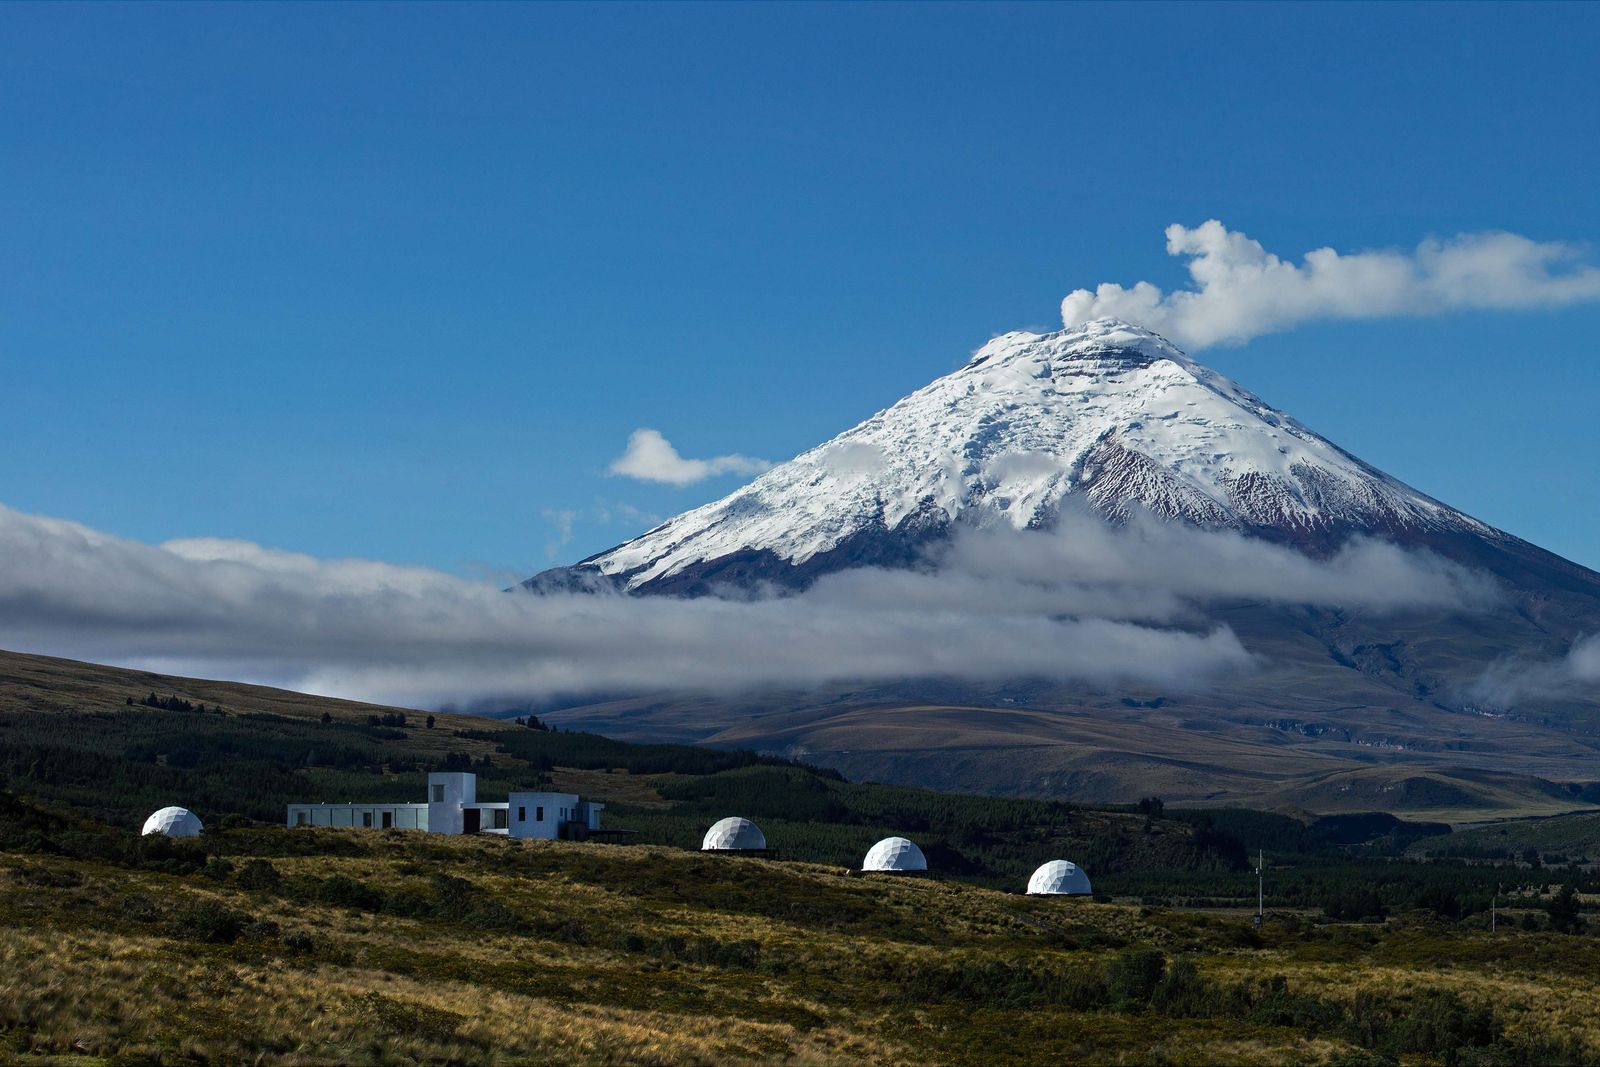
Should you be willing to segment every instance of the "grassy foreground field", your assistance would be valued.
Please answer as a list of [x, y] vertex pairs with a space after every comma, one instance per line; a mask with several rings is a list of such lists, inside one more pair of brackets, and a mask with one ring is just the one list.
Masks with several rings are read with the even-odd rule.
[[528, 1062], [1579, 1063], [1600, 1057], [1600, 1004], [1588, 938], [1410, 922], [1322, 926], [1274, 920], [1258, 935], [1243, 918], [1017, 895], [941, 880], [856, 877], [819, 865], [705, 856], [658, 847], [441, 838], [413, 833], [249, 828], [208, 833], [196, 842], [145, 840], [6, 800], [7, 850], [0, 855], [0, 1058], [16, 1062]]
[[[1600, 1001], [1583, 914], [1600, 888], [1588, 856], [1523, 846], [1524, 824], [1463, 849], [1444, 828], [1373, 815], [1315, 819], [1235, 809], [1164, 811], [1158, 800], [1109, 809], [846, 782], [836, 774], [745, 752], [623, 742], [493, 720], [364, 705], [258, 688], [0, 652], [0, 1062], [709, 1062], [1534, 1064], [1600, 1062]], [[474, 770], [482, 800], [546, 784], [608, 802], [604, 824], [636, 832], [627, 845], [448, 838], [402, 831], [285, 830], [283, 804], [313, 799], [416, 800], [439, 767]], [[710, 822], [735, 812], [758, 819], [784, 860], [709, 857], [691, 851]], [[895, 832], [912, 836], [927, 850], [934, 878], [901, 880], [846, 875], [872, 841]], [[1084, 863], [1108, 901], [1027, 899], [1015, 893], [1036, 863], [1059, 855]], [[136, 836], [145, 814], [171, 802], [196, 809], [208, 830], [194, 842]], [[1267, 851], [1269, 922], [1258, 934], [1249, 923], [1255, 850]], [[1456, 859], [1405, 858], [1419, 846]]]

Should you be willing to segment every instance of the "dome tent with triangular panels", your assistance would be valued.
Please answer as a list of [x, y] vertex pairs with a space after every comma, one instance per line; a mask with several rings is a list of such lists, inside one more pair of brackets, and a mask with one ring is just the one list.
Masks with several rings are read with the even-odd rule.
[[928, 868], [926, 859], [921, 849], [914, 842], [902, 837], [890, 837], [877, 842], [868, 852], [863, 860], [862, 871], [869, 872], [908, 873], [926, 872]]
[[169, 806], [152, 813], [144, 823], [141, 833], [145, 836], [157, 834], [169, 837], [194, 837], [200, 834], [203, 827], [200, 819], [187, 809], [176, 806]]
[[1091, 895], [1092, 889], [1087, 875], [1083, 869], [1070, 861], [1057, 859], [1047, 862], [1036, 869], [1029, 880], [1026, 891], [1028, 895]]
[[702, 851], [764, 852], [769, 849], [763, 833], [755, 823], [743, 817], [729, 817], [716, 822], [705, 834], [702, 843]]

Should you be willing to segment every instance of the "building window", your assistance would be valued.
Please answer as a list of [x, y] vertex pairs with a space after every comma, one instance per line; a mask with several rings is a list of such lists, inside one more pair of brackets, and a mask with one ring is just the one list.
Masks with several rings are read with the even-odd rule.
[[443, 802], [445, 789], [443, 784], [436, 784], [432, 786], [432, 798], [433, 802]]
[[517, 821], [520, 823], [526, 821], [526, 806], [519, 806], [517, 817]]
[[362, 824], [364, 828], [371, 828], [373, 825], [373, 813], [369, 811], [362, 813]]
[[296, 813], [296, 826], [304, 826], [308, 824], [307, 812], [301, 811]]
[[491, 814], [492, 818], [492, 828], [499, 829], [503, 829], [507, 828], [507, 818], [508, 812], [504, 809], [494, 809]]
[[536, 806], [536, 821], [543, 822], [545, 817], [544, 814], [544, 808], [541, 806]]

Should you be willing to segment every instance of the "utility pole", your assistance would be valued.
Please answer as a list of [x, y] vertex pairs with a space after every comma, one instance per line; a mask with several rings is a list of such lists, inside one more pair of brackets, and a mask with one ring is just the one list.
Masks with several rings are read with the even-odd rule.
[[1258, 877], [1258, 910], [1253, 923], [1258, 930], [1262, 927], [1264, 920], [1264, 850], [1258, 850], [1258, 864], [1255, 872]]

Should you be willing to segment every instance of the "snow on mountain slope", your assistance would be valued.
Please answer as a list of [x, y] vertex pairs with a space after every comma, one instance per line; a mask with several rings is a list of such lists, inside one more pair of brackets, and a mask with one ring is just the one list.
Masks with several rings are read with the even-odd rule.
[[827, 442], [767, 472], [723, 499], [677, 516], [653, 530], [563, 573], [607, 577], [633, 590], [659, 585], [713, 561], [756, 556], [795, 568], [862, 539], [941, 529], [954, 522], [1047, 527], [1068, 497], [1115, 521], [1140, 506], [1161, 517], [1202, 526], [1237, 528], [1309, 545], [1359, 532], [1504, 536], [1365, 464], [1149, 331], [1114, 320], [1100, 320], [1051, 334], [1010, 333], [988, 342], [968, 363]]

